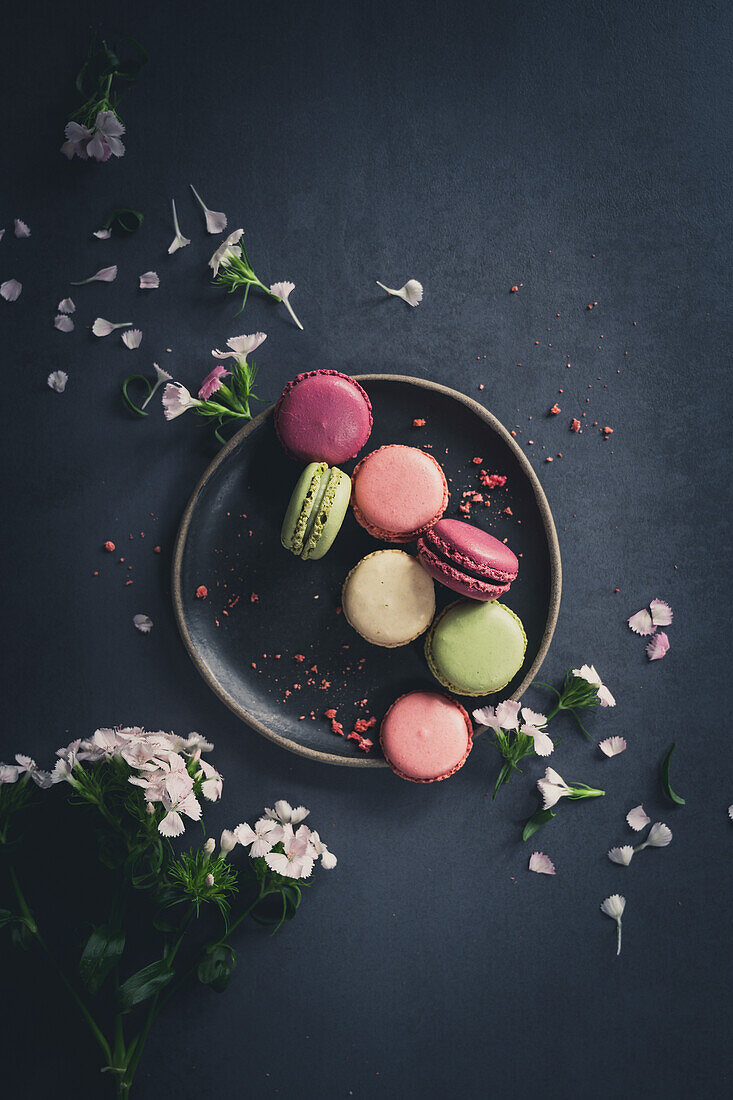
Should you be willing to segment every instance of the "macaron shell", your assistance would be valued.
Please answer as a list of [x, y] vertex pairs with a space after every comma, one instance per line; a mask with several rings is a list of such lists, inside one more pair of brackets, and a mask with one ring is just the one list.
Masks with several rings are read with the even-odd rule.
[[506, 687], [523, 665], [527, 641], [521, 620], [513, 611], [498, 601], [482, 602], [463, 600], [449, 605], [434, 621], [425, 643], [425, 654], [431, 672], [442, 685], [459, 695], [474, 696], [489, 695]]
[[310, 514], [320, 486], [322, 477], [328, 470], [327, 464], [314, 462], [307, 465], [301, 474], [292, 492], [281, 530], [281, 542], [284, 547], [297, 555], [301, 553]]
[[398, 776], [413, 782], [428, 783], [445, 779], [462, 767], [472, 747], [473, 728], [468, 713], [459, 703], [438, 692], [415, 691], [402, 696], [389, 708], [380, 726], [380, 741], [385, 757]]
[[353, 473], [354, 487], [352, 505], [356, 519], [372, 535], [385, 541], [400, 542], [411, 541], [441, 518], [449, 499], [447, 483], [442, 468], [432, 456], [416, 448], [393, 443], [377, 449], [360, 461]]
[[433, 582], [416, 558], [400, 550], [380, 550], [366, 556], [351, 571], [347, 577], [342, 590], [342, 610], [347, 621], [360, 635], [373, 644], [389, 648], [405, 645], [417, 638], [429, 627], [435, 613], [435, 598]]
[[323, 557], [331, 547], [342, 525], [348, 509], [351, 493], [351, 480], [344, 472], [335, 467], [330, 470], [327, 488], [311, 531], [302, 553], [302, 558], [317, 560]]
[[470, 572], [497, 584], [511, 583], [517, 576], [519, 568], [518, 559], [508, 545], [477, 526], [458, 519], [441, 519], [422, 537], [425, 544], [435, 553], [446, 558], [459, 569]]
[[510, 584], [499, 585], [470, 576], [437, 556], [421, 539], [418, 546], [418, 556], [422, 565], [434, 578], [447, 587], [459, 594], [474, 600], [486, 601], [493, 600], [505, 594], [510, 589]]
[[301, 373], [286, 385], [276, 405], [274, 416], [275, 429], [282, 445], [292, 457], [301, 461], [324, 461], [329, 465], [336, 465], [356, 456], [368, 440], [372, 427], [371, 403], [367, 394], [355, 379], [332, 369]]

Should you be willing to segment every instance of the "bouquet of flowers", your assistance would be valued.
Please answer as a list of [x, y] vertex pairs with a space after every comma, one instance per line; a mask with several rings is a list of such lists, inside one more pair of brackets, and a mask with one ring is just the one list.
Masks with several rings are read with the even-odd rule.
[[[18, 754], [13, 764], [0, 764], [0, 842], [13, 898], [13, 908], [0, 909], [0, 923], [20, 948], [35, 944], [46, 953], [101, 1049], [104, 1071], [113, 1078], [118, 1098], [128, 1096], [152, 1023], [168, 1001], [191, 975], [217, 992], [225, 990], [236, 965], [237, 953], [229, 940], [247, 916], [276, 930], [296, 915], [316, 864], [331, 870], [338, 862], [316, 831], [303, 824], [310, 811], [280, 800], [252, 825], [244, 822], [222, 832], [218, 843], [206, 834], [203, 817], [205, 803], [220, 800], [224, 778], [204, 756], [214, 747], [196, 732], [185, 738], [164, 732], [147, 732], [139, 727], [98, 729], [91, 738], [59, 748], [53, 771], [43, 771], [30, 757]], [[107, 919], [93, 928], [82, 949], [75, 980], [62, 972], [39, 926], [20, 880], [18, 822], [38, 791], [66, 783], [73, 804], [98, 815], [99, 859], [114, 875], [113, 903]], [[144, 928], [147, 962], [130, 973], [130, 931]], [[202, 842], [181, 852], [173, 844], [191, 822], [201, 822]], [[250, 857], [237, 865], [237, 849], [244, 848]]]

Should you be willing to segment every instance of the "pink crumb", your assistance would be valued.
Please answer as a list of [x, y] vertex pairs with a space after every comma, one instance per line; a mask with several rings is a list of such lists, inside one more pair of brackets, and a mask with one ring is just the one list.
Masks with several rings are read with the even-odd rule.
[[208, 595], [208, 590], [205, 585], [201, 585], [197, 587], [195, 595], [197, 599], [206, 599]]
[[573, 418], [570, 426], [570, 430], [574, 432], [579, 432], [581, 427], [580, 421], [576, 418]]
[[413, 428], [423, 428], [426, 424], [426, 420], [422, 418], [415, 418], [413, 421]]
[[558, 415], [562, 411], [559, 405], [556, 403], [550, 408], [549, 413], [551, 415]]
[[108, 552], [114, 552], [116, 548], [114, 542], [108, 540], [104, 544], [104, 549]]

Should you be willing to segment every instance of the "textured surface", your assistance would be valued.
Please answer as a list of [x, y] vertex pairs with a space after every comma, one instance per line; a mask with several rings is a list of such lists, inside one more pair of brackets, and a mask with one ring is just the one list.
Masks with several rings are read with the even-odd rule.
[[[3, 745], [46, 759], [63, 740], [117, 720], [203, 733], [215, 740], [226, 791], [211, 823], [229, 826], [282, 796], [305, 802], [340, 866], [314, 883], [294, 924], [273, 939], [253, 927], [238, 940], [241, 963], [225, 996], [191, 990], [172, 1003], [141, 1064], [138, 1100], [178, 1100], [486, 1097], [717, 1097], [730, 1091], [729, 1010], [731, 778], [730, 685], [730, 335], [730, 4], [655, 0], [636, 6], [571, 0], [255, 5], [244, 2], [153, 4], [77, 0], [72, 7], [31, 2], [4, 10], [0, 76], [5, 95], [2, 224], [24, 217], [34, 236], [0, 241], [0, 277], [24, 282], [18, 302], [0, 304], [3, 345]], [[545, 765], [528, 761], [492, 804], [498, 756], [481, 738], [455, 778], [425, 787], [401, 782], [388, 771], [350, 772], [294, 758], [240, 725], [197, 676], [176, 635], [167, 588], [171, 542], [191, 488], [214, 452], [207, 432], [187, 420], [131, 422], [118, 401], [120, 379], [156, 360], [196, 387], [227, 336], [262, 329], [270, 338], [256, 353], [262, 395], [272, 401], [295, 372], [316, 366], [422, 374], [481, 397], [535, 457], [559, 524], [565, 575], [560, 622], [542, 678], [557, 682], [569, 665], [593, 660], [619, 701], [588, 723], [595, 736], [625, 735], [629, 750], [607, 761], [565, 719], [557, 722], [559, 773], [607, 789], [606, 798], [564, 807], [535, 841], [557, 866], [555, 878], [528, 874], [520, 824], [537, 806], [531, 787]], [[82, 1025], [35, 955], [9, 956], [5, 942], [4, 1090], [10, 1096], [109, 1096]], [[128, 156], [98, 168], [68, 163], [57, 152], [92, 25], [136, 35], [151, 52], [151, 66], [123, 104]], [[97, 920], [94, 846], [82, 827], [68, 848], [57, 843], [63, 822], [38, 815], [27, 822], [35, 869], [29, 887], [50, 938], [74, 956], [85, 931], [72, 903], [77, 895]], [[187, 183], [245, 230], [255, 269], [267, 281], [292, 277], [301, 333], [280, 306], [251, 295], [246, 308], [210, 289], [206, 262], [213, 248]], [[675, 832], [669, 849], [642, 852], [629, 869], [610, 865], [605, 850], [630, 838], [623, 815], [638, 802]], [[668, 657], [651, 665], [624, 619], [659, 595], [675, 608]], [[66, 336], [51, 325], [56, 304], [80, 278], [111, 262], [121, 265], [117, 283], [77, 289], [77, 329]], [[99, 243], [88, 236], [117, 204], [145, 210], [144, 228], [132, 238]], [[143, 329], [141, 349], [129, 352], [115, 336], [96, 342], [85, 327], [99, 314]], [[673, 782], [688, 802], [676, 811], [659, 794], [658, 764], [674, 738]], [[599, 902], [617, 889], [627, 896], [622, 955]], [[412, 275], [425, 284], [425, 300], [415, 310], [383, 294], [373, 280], [397, 287]], [[169, 259], [171, 195], [193, 244]], [[70, 374], [66, 394], [51, 393], [44, 380], [53, 368]], [[162, 287], [140, 295], [136, 276], [154, 267]], [[147, 638], [133, 630], [131, 616], [146, 611], [156, 624]], [[120, 552], [105, 558], [100, 543], [112, 537]], [[550, 694], [534, 691], [532, 705], [549, 706]], [[567, 429], [586, 410], [582, 435]], [[614, 427], [606, 441], [589, 424]]]

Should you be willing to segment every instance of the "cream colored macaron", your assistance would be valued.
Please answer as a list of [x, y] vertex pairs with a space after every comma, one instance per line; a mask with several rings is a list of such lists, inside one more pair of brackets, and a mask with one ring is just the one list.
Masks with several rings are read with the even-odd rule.
[[400, 550], [389, 549], [374, 552], [366, 556], [351, 570], [343, 586], [342, 597], [343, 612], [350, 625], [363, 637], [372, 644], [391, 648], [405, 645], [423, 633], [432, 622], [435, 612], [434, 581], [415, 557]]

